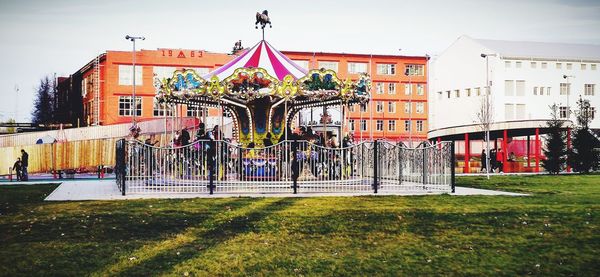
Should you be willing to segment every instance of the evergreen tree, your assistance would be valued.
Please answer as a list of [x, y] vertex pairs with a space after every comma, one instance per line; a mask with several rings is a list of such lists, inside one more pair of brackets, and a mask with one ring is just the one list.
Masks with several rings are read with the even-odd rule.
[[542, 161], [542, 165], [546, 171], [552, 174], [558, 174], [564, 167], [566, 160], [567, 150], [565, 141], [566, 137], [563, 131], [563, 121], [558, 119], [558, 106], [555, 104], [550, 107], [551, 111], [551, 119], [546, 122], [548, 130], [547, 139], [543, 150], [546, 157], [546, 159]]
[[54, 110], [53, 112], [54, 92], [54, 85], [47, 76], [40, 80], [40, 84], [37, 89], [37, 93], [36, 98], [34, 102], [34, 108], [32, 114], [32, 123], [39, 124], [49, 124], [53, 122], [53, 118]]
[[569, 150], [568, 157], [568, 164], [577, 172], [586, 173], [597, 167], [600, 157], [598, 153], [593, 148], [598, 145], [598, 140], [590, 133], [589, 124], [592, 119], [592, 108], [589, 100], [585, 100], [581, 98], [576, 102], [579, 109], [576, 114], [578, 127], [574, 133], [572, 149]]

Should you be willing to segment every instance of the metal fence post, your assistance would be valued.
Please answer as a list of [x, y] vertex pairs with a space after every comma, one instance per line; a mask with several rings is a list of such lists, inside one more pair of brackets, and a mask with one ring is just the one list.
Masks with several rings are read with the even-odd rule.
[[398, 182], [399, 180], [399, 185], [402, 185], [402, 175], [403, 171], [402, 160], [402, 152], [403, 150], [401, 146], [400, 141], [397, 145], [398, 153], [398, 169], [399, 175]]
[[426, 181], [427, 179], [427, 148], [424, 144], [423, 147], [423, 177], [422, 179], [424, 187], [427, 183]]
[[455, 193], [455, 158], [456, 160], [455, 153], [455, 142], [453, 141], [452, 140], [450, 149], [451, 155], [450, 154], [451, 164], [451, 189], [452, 193]]
[[125, 139], [121, 139], [117, 141], [116, 150], [116, 162], [115, 169], [117, 185], [121, 191], [123, 197], [126, 195], [126, 184], [125, 180], [126, 176], [125, 177], [126, 172], [125, 165]]
[[374, 146], [373, 167], [373, 177], [374, 175], [373, 185], [374, 193], [377, 193], [378, 191], [378, 161], [379, 163], [378, 156], [378, 140], [376, 140], [375, 139], [373, 148]]

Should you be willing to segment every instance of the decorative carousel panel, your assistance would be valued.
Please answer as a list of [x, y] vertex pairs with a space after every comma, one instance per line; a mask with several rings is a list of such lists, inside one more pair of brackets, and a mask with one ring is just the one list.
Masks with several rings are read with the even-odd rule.
[[337, 96], [342, 85], [342, 81], [336, 75], [335, 71], [331, 70], [319, 69], [321, 70], [312, 70], [307, 73], [307, 75], [299, 79], [297, 82], [299, 85], [300, 90], [300, 94], [305, 96], [312, 97], [319, 99], [328, 99]]
[[178, 97], [188, 98], [204, 94], [206, 81], [195, 72], [195, 70], [190, 69], [186, 70], [176, 70], [173, 75], [174, 76], [166, 81], [169, 90], [173, 96]]
[[224, 79], [222, 83], [226, 85], [228, 95], [241, 100], [249, 101], [266, 96], [270, 96], [279, 82], [277, 78], [270, 76], [264, 68], [237, 68], [232, 75]]

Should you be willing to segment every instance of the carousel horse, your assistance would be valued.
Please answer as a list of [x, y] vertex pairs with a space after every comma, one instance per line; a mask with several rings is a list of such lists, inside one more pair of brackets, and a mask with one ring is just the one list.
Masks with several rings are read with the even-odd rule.
[[268, 15], [268, 11], [266, 10], [265, 9], [262, 13], [262, 14], [258, 12], [256, 13], [256, 17], [255, 28], [258, 29], [258, 24], [261, 24], [261, 27], [263, 30], [268, 23], [271, 28], [273, 28], [272, 27], [269, 16]]

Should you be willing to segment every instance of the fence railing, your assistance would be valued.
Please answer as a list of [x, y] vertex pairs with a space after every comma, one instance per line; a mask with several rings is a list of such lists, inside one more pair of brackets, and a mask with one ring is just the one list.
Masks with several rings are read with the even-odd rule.
[[275, 145], [263, 148], [246, 148], [223, 141], [196, 141], [186, 146], [162, 148], [149, 145], [133, 140], [121, 140], [117, 142], [116, 155], [117, 184], [122, 193], [281, 193], [314, 192], [422, 192], [445, 193], [453, 191], [453, 159], [451, 142], [442, 142], [434, 145], [423, 144], [416, 148], [408, 148], [404, 145], [378, 141], [361, 143], [343, 148], [327, 148], [304, 141], [285, 141]]

